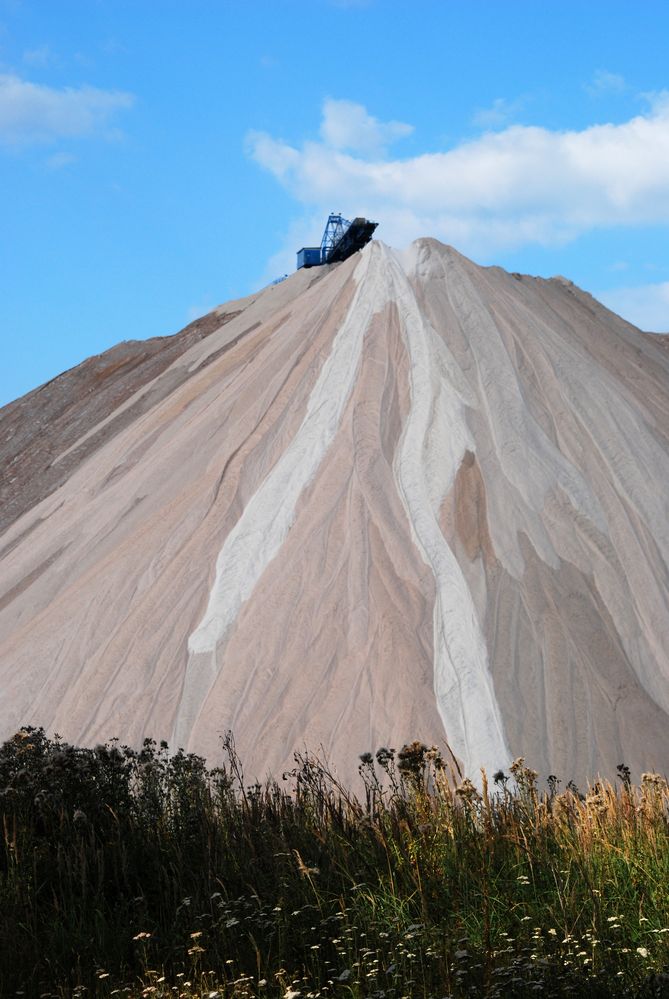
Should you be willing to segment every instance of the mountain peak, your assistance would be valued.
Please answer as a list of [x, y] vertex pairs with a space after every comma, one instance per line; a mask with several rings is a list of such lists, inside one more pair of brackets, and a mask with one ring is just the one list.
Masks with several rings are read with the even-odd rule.
[[562, 278], [545, 281], [478, 266], [445, 244], [425, 237], [400, 254], [377, 240], [341, 264], [298, 272], [286, 281], [214, 311], [172, 338], [116, 346], [0, 411], [6, 469], [0, 554], [5, 585], [0, 610], [0, 737], [25, 724], [39, 724], [85, 743], [116, 736], [133, 743], [150, 734], [216, 759], [220, 732], [232, 728], [251, 773], [281, 772], [297, 747], [323, 748], [346, 776], [355, 771], [358, 752], [415, 739], [449, 745], [469, 773], [502, 766], [520, 754], [542, 769], [580, 778], [625, 763], [646, 770], [668, 757], [669, 669], [665, 638], [669, 544], [666, 491], [655, 484], [669, 482], [669, 356], [660, 342], [632, 328]]

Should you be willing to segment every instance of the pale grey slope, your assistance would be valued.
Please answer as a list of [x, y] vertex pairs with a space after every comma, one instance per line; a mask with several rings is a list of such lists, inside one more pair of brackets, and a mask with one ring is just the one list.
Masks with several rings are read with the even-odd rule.
[[625, 761], [635, 769], [666, 768], [669, 757], [669, 661], [665, 638], [669, 616], [669, 353], [663, 340], [639, 332], [564, 279], [542, 280], [477, 266], [435, 240], [421, 240], [401, 255], [376, 242], [342, 265], [299, 273], [277, 286], [215, 311], [197, 331], [137, 360], [120, 357], [122, 376], [98, 393], [95, 372], [104, 360], [54, 382], [0, 413], [0, 429], [22, 437], [11, 456], [21, 475], [4, 470], [6, 527], [0, 536], [0, 738], [22, 723], [41, 724], [74, 740], [169, 738], [216, 758], [219, 734], [232, 726], [249, 774], [281, 771], [297, 746], [324, 747], [345, 775], [355, 773], [357, 753], [415, 738], [449, 743], [467, 768], [502, 766], [519, 753], [541, 769], [580, 779]]

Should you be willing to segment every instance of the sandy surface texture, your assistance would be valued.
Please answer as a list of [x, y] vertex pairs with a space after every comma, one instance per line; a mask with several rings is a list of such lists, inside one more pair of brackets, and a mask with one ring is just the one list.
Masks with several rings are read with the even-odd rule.
[[471, 775], [522, 754], [537, 768], [580, 780], [624, 761], [635, 770], [669, 767], [669, 353], [662, 339], [641, 333], [564, 279], [543, 280], [477, 266], [450, 248], [426, 238], [400, 254], [376, 241], [344, 264], [304, 271], [247, 299], [226, 304], [173, 338], [121, 344], [0, 410], [0, 739], [28, 723], [88, 744], [116, 736], [135, 744], [148, 734], [218, 759], [220, 734], [232, 727], [250, 779], [288, 768], [294, 749], [323, 750], [347, 780], [356, 772], [358, 753], [413, 740], [449, 745]]

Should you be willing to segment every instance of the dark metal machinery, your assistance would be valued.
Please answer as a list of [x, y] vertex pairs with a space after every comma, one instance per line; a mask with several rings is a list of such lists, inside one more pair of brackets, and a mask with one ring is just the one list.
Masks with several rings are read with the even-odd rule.
[[304, 247], [297, 252], [297, 269], [343, 261], [366, 245], [371, 239], [378, 224], [358, 216], [351, 221], [346, 220], [339, 214], [332, 213], [329, 217], [325, 228], [320, 247]]

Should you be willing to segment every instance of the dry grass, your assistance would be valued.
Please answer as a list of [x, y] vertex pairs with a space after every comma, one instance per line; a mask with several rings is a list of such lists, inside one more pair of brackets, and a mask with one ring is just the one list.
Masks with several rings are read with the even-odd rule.
[[669, 792], [665, 778], [649, 773], [635, 786], [622, 766], [617, 783], [598, 782], [584, 794], [551, 778], [540, 792], [536, 774], [519, 760], [479, 788], [453, 774], [436, 752], [418, 744], [361, 758], [365, 800], [359, 801], [319, 761], [301, 756], [285, 782], [248, 787], [229, 737], [226, 767], [208, 771], [202, 759], [147, 742], [140, 754], [114, 743], [88, 751], [47, 739], [41, 730], [24, 729], [0, 748], [0, 995], [5, 996], [196, 996], [227, 997], [366, 996], [385, 997], [654, 996], [669, 995]]

